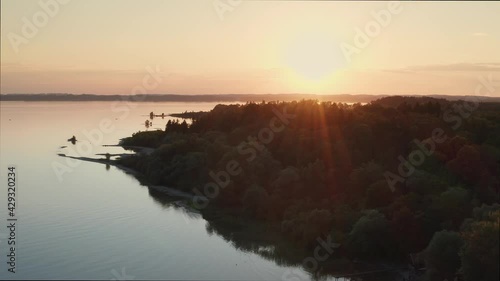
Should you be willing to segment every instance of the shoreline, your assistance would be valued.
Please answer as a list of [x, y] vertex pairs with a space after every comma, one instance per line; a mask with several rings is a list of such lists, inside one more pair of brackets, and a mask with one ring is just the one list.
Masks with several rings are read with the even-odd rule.
[[[141, 173], [133, 169], [124, 166], [117, 163], [117, 160], [98, 159], [87, 157], [80, 157], [68, 156], [64, 154], [57, 154], [61, 157], [69, 158], [77, 160], [101, 164], [113, 166], [128, 174], [133, 175], [140, 183], [140, 184], [166, 195], [176, 198], [185, 199], [172, 203], [177, 206], [183, 208], [187, 211], [196, 213], [203, 216], [203, 213], [199, 210], [190, 206], [184, 200], [193, 200], [196, 196], [170, 187], [159, 185], [154, 185], [146, 183], [142, 180], [143, 177]], [[395, 265], [399, 263], [395, 261], [387, 261], [385, 262], [372, 264], [368, 262], [367, 265], [372, 270], [342, 274], [344, 276], [336, 276], [335, 270], [328, 275], [336, 278], [361, 276], [365, 275], [389, 273], [390, 272], [396, 272], [401, 275], [404, 276], [410, 272], [403, 267], [387, 268], [391, 264]], [[133, 155], [150, 155], [155, 149], [147, 147], [135, 146], [109, 145], [103, 145], [103, 147], [120, 147], [127, 149], [137, 150], [135, 154], [113, 154], [113, 156], [124, 157], [129, 157]], [[325, 269], [335, 264], [338, 260], [334, 260], [324, 263]], [[349, 260], [353, 265], [361, 263], [354, 260]], [[219, 215], [219, 210], [214, 213]], [[204, 218], [208, 222], [209, 222], [209, 218]], [[397, 281], [402, 281], [407, 279], [400, 279]], [[216, 222], [221, 219], [215, 218]], [[258, 223], [256, 220], [254, 223]]]
[[[99, 159], [87, 157], [80, 157], [68, 156], [64, 154], [58, 154], [60, 157], [69, 158], [77, 160], [95, 163], [113, 166], [119, 169], [128, 174], [130, 174], [138, 178], [142, 175], [137, 171], [119, 164], [118, 164], [116, 160]], [[175, 197], [192, 200], [196, 197], [193, 195], [167, 186], [157, 185], [145, 184], [146, 186], [155, 190], [163, 193], [170, 196]], [[144, 153], [148, 155], [155, 150], [151, 148], [134, 146], [133, 149], [143, 150], [138, 153]], [[128, 157], [135, 154], [115, 154], [114, 156], [124, 157]], [[199, 213], [199, 210], [194, 209], [187, 204], [183, 204], [185, 207], [190, 209], [190, 211], [194, 211]], [[115, 145], [102, 145], [109, 148], [113, 146], [118, 147], [125, 147], [125, 146]], [[132, 146], [126, 146], [127, 147], [132, 148]]]

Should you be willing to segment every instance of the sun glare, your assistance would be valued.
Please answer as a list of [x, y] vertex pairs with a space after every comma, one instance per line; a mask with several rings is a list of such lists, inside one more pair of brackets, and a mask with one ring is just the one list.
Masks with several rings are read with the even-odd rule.
[[340, 51], [338, 42], [333, 38], [320, 34], [309, 33], [298, 36], [289, 42], [286, 47], [284, 60], [286, 67], [290, 69], [297, 74], [298, 78], [305, 80], [304, 82], [320, 83], [332, 76], [336, 72], [345, 67], [345, 59]]

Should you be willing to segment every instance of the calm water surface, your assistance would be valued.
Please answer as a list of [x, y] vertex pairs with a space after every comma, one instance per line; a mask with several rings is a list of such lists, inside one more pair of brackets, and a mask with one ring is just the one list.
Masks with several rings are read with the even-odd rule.
[[[216, 103], [143, 103], [115, 105], [115, 111], [111, 102], [1, 102], [1, 130], [0, 137], [2, 189], [1, 195], [0, 230], [0, 278], [5, 279], [109, 279], [121, 280], [144, 279], [215, 280], [281, 280], [287, 269], [307, 275], [300, 267], [279, 266], [274, 262], [254, 253], [236, 249], [232, 244], [207, 229], [207, 221], [197, 215], [168, 203], [168, 199], [157, 199], [133, 177], [114, 167], [107, 168], [101, 164], [71, 160], [73, 167], [59, 178], [54, 171], [54, 165], [68, 165], [66, 158], [58, 157], [58, 153], [82, 156], [73, 145], [65, 141], [74, 134], [83, 148], [85, 142], [91, 149], [90, 156], [100, 153], [122, 153], [126, 151], [116, 147], [102, 147], [101, 144], [117, 144], [120, 139], [140, 130], [146, 130], [144, 123], [151, 111], [168, 114], [188, 111], [211, 110]], [[17, 167], [18, 188], [17, 193], [17, 274], [6, 272], [7, 235], [6, 226], [6, 175], [9, 164]], [[98, 129], [101, 120], [110, 120], [112, 130], [93, 140], [85, 136], [84, 132]], [[163, 129], [168, 119], [154, 118], [152, 129]]]

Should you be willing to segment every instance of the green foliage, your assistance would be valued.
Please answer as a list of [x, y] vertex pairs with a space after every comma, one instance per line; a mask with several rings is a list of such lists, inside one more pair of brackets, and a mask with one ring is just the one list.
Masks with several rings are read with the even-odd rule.
[[495, 281], [500, 279], [499, 272], [499, 238], [500, 230], [499, 226], [500, 216], [500, 210], [497, 203], [496, 206], [484, 207], [479, 210], [477, 208], [475, 211], [477, 221], [471, 221], [464, 226], [465, 229], [462, 234], [465, 244], [461, 251], [462, 273], [466, 281]]
[[137, 132], [132, 135], [132, 137], [125, 138], [121, 140], [120, 144], [124, 146], [137, 146], [154, 148], [158, 147], [161, 143], [162, 142], [162, 138], [165, 136], [165, 132], [164, 132], [160, 130], [155, 130], [157, 131], [151, 131]]
[[[262, 210], [261, 206], [267, 204], [269, 197], [266, 190], [259, 186], [255, 185], [246, 190], [243, 196], [242, 201], [242, 205], [246, 212], [254, 215], [258, 215], [260, 210]], [[259, 214], [262, 215], [262, 213]]]
[[[458, 231], [463, 223], [462, 235], [472, 232], [467, 226], [477, 225], [482, 230], [464, 237], [466, 247], [463, 251], [464, 273], [483, 278], [477, 273], [489, 271], [480, 266], [491, 263], [474, 263], [474, 258], [483, 253], [489, 262], [495, 259], [495, 253], [482, 252], [487, 249], [478, 243], [483, 238], [490, 246], [496, 243], [490, 239], [494, 229], [488, 215], [499, 201], [500, 177], [500, 104], [482, 103], [456, 131], [443, 117], [444, 113], [453, 109], [456, 103], [438, 99], [401, 97], [388, 97], [364, 106], [306, 100], [290, 102], [249, 103], [242, 105], [217, 105], [212, 111], [197, 115], [192, 122], [169, 121], [164, 131], [139, 132], [122, 141], [122, 145], [151, 147], [155, 149], [152, 154], [128, 157], [119, 160], [122, 165], [136, 169], [149, 181], [190, 192], [195, 188], [201, 191], [206, 184], [216, 182], [209, 173], [227, 173], [227, 165], [236, 163], [240, 172], [230, 176], [228, 183], [210, 203], [211, 207], [220, 209], [237, 216], [263, 221], [283, 230], [282, 235], [305, 247], [314, 247], [317, 238], [329, 235], [342, 245], [341, 250], [359, 258], [395, 258], [425, 250], [429, 253], [430, 278], [452, 277], [460, 263], [457, 259], [460, 243], [454, 232], [438, 232], [443, 230]], [[447, 136], [445, 141], [432, 147], [432, 153], [407, 177], [392, 192], [384, 176], [387, 171], [398, 173], [401, 157], [406, 158], [419, 147], [414, 140], [431, 140], [435, 128], [442, 128]], [[283, 128], [273, 133], [269, 141], [262, 141], [262, 135], [271, 125]], [[279, 116], [285, 113], [294, 116], [284, 124]]]
[[182, 133], [186, 133], [188, 131], [188, 127], [189, 127], [186, 121], [187, 120], [184, 120], [181, 122], [177, 119], [173, 121], [169, 120], [166, 125], [165, 130], [165, 132], [170, 133], [178, 132]]
[[477, 207], [473, 209], [473, 218], [478, 221], [487, 220], [491, 218], [491, 214], [499, 210], [500, 210], [500, 204], [496, 203], [495, 204], [489, 205], [484, 204], [480, 207]]
[[380, 180], [376, 182], [369, 185], [366, 191], [366, 208], [379, 208], [384, 207], [390, 205], [393, 201], [393, 192], [387, 188], [387, 182], [384, 180]]
[[316, 243], [316, 239], [325, 235], [329, 232], [329, 230], [331, 223], [331, 212], [327, 210], [313, 209], [315, 210], [301, 212], [293, 218], [289, 220], [284, 220], [282, 223], [282, 232], [289, 232], [293, 238], [300, 242], [303, 245], [313, 245], [313, 243]]
[[460, 249], [464, 243], [459, 233], [448, 231], [440, 231], [435, 234], [425, 250], [425, 262], [427, 269], [426, 275], [429, 280], [454, 280], [457, 272], [460, 267], [460, 258], [458, 254]]
[[440, 217], [440, 219], [448, 228], [457, 229], [460, 225], [464, 217], [471, 212], [470, 197], [467, 190], [460, 187], [450, 187], [438, 197], [436, 199], [434, 202], [433, 207], [437, 212]]
[[390, 256], [393, 253], [394, 249], [393, 239], [389, 230], [389, 222], [383, 214], [376, 210], [367, 210], [363, 216], [355, 223], [349, 235], [347, 246], [348, 250], [355, 255], [367, 258], [384, 257]]

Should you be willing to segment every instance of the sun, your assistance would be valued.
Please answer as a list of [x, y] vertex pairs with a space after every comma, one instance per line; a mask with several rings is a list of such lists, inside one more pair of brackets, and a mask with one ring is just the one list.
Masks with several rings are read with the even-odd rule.
[[340, 44], [332, 37], [326, 34], [312, 33], [301, 34], [289, 41], [285, 47], [284, 54], [284, 63], [286, 67], [296, 73], [297, 76], [305, 80], [304, 82], [320, 82], [326, 79], [345, 67], [346, 61], [340, 49]]

